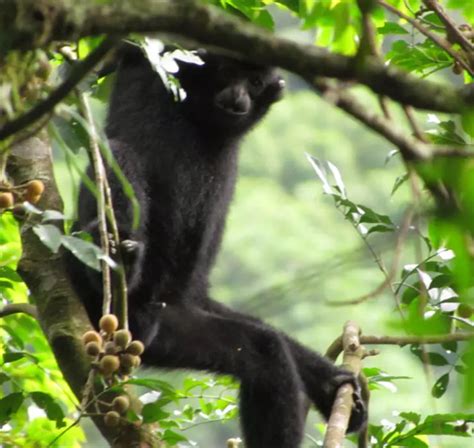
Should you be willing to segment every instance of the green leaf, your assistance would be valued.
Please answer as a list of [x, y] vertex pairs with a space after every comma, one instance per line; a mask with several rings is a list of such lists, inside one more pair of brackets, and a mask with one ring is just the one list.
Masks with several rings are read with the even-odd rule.
[[429, 446], [426, 442], [415, 436], [414, 436], [406, 438], [400, 439], [399, 439], [396, 445], [396, 446], [413, 448], [429, 448]]
[[360, 219], [359, 223], [380, 223], [392, 226], [394, 226], [389, 216], [380, 214], [366, 206], [358, 204], [357, 207], [364, 212]]
[[11, 363], [23, 358], [27, 358], [32, 362], [37, 365], [39, 361], [38, 358], [30, 353], [26, 352], [8, 352], [3, 354], [3, 362], [6, 363]]
[[417, 281], [410, 284], [406, 284], [406, 288], [404, 290], [401, 298], [401, 302], [404, 304], [408, 305], [420, 295], [420, 283], [421, 282]]
[[21, 243], [13, 241], [5, 244], [0, 244], [0, 266], [4, 267], [8, 266], [11, 267], [15, 267], [19, 260], [21, 256]]
[[408, 172], [397, 177], [395, 181], [391, 192], [391, 196], [393, 196], [400, 187], [407, 181], [409, 177]]
[[73, 119], [68, 120], [56, 114], [53, 118], [51, 123], [55, 128], [56, 133], [55, 138], [60, 138], [61, 140], [73, 154], [77, 154], [81, 148], [87, 148], [89, 144], [89, 138], [87, 133], [77, 121]]
[[448, 350], [454, 353], [456, 353], [458, 348], [458, 343], [455, 341], [449, 341], [441, 343], [441, 346], [446, 350]]
[[452, 58], [434, 43], [428, 39], [423, 42], [414, 44], [403, 40], [398, 40], [393, 43], [391, 50], [387, 53], [386, 57], [391, 63], [408, 71], [413, 72], [418, 72], [423, 75], [427, 75], [438, 70], [448, 67], [452, 65]]
[[437, 366], [442, 366], [449, 365], [449, 363], [443, 356], [438, 353], [432, 352], [428, 352], [427, 354], [426, 352], [427, 358], [427, 360], [429, 364]]
[[435, 414], [427, 416], [424, 422], [420, 426], [419, 433], [429, 435], [451, 435], [465, 437], [469, 437], [469, 434], [463, 431], [459, 431], [458, 428], [459, 422], [474, 421], [474, 414], [472, 413], [467, 414], [461, 413], [452, 413], [450, 414]]
[[371, 226], [367, 233], [367, 235], [371, 234], [372, 233], [381, 233], [392, 232], [394, 231], [394, 227], [393, 226], [389, 226], [382, 224]]
[[65, 415], [62, 409], [52, 396], [46, 393], [37, 391], [39, 392], [31, 392], [30, 396], [37, 406], [45, 411], [48, 419], [56, 422], [56, 427], [60, 428], [66, 425], [65, 420]]
[[62, 235], [59, 229], [55, 226], [51, 224], [38, 224], [33, 226], [33, 230], [43, 244], [50, 249], [53, 253], [57, 253], [58, 250], [61, 245], [61, 241]]
[[25, 353], [21, 352], [9, 352], [3, 354], [3, 362], [4, 364], [14, 362], [25, 357], [26, 356]]
[[14, 283], [22, 283], [23, 281], [16, 271], [10, 267], [8, 266], [1, 266], [0, 269], [0, 278], [3, 279], [7, 279], [9, 282]]
[[423, 22], [428, 22], [433, 25], [436, 26], [432, 28], [437, 31], [440, 32], [439, 26], [440, 27], [444, 27], [443, 23], [437, 15], [436, 13], [430, 11], [430, 12], [425, 13], [420, 16], [423, 20]]
[[450, 380], [449, 373], [447, 373], [439, 377], [435, 383], [432, 388], [431, 393], [433, 397], [438, 398], [442, 397], [445, 393], [448, 387], [449, 381]]
[[440, 288], [450, 286], [452, 286], [453, 282], [453, 278], [452, 275], [443, 274], [437, 276], [433, 278], [430, 284], [429, 289], [436, 288]]
[[155, 379], [145, 378], [139, 378], [135, 379], [132, 379], [122, 382], [122, 385], [129, 384], [145, 387], [149, 389], [159, 391], [167, 395], [176, 395], [176, 391], [174, 387], [170, 384], [164, 381]]
[[270, 13], [265, 9], [263, 4], [259, 1], [251, 0], [227, 0], [227, 3], [233, 7], [238, 10], [254, 23], [270, 30], [273, 30], [274, 26], [274, 22], [272, 17]]
[[393, 22], [385, 22], [383, 26], [377, 28], [377, 32], [382, 35], [389, 34], [409, 34], [407, 30], [405, 30], [402, 26], [397, 23]]
[[8, 422], [12, 414], [16, 413], [20, 407], [23, 402], [24, 398], [22, 392], [14, 392], [0, 399], [0, 425], [3, 425]]
[[101, 271], [100, 260], [105, 260], [114, 269], [116, 266], [115, 262], [105, 255], [99, 247], [94, 244], [77, 237], [62, 235], [61, 238], [61, 242], [64, 247], [71, 251], [72, 254], [89, 267], [97, 271]]
[[417, 425], [419, 422], [421, 418], [421, 415], [417, 413], [413, 412], [402, 412], [398, 415], [406, 420]]
[[166, 429], [161, 438], [164, 442], [166, 442], [172, 446], [173, 446], [180, 442], [186, 442], [188, 439], [184, 436], [169, 429]]
[[457, 132], [456, 124], [451, 120], [443, 121], [439, 123], [437, 128], [427, 130], [426, 134], [433, 143], [440, 144], [450, 144], [460, 146], [466, 145], [466, 143], [462, 136]]
[[290, 10], [297, 13], [300, 11], [300, 0], [278, 0], [274, 2], [276, 3], [284, 6]]
[[170, 416], [170, 412], [168, 412], [162, 409], [163, 404], [158, 401], [152, 403], [148, 403], [143, 406], [142, 412], [143, 422], [144, 424], [155, 422], [166, 419]]
[[6, 373], [0, 372], [0, 385], [10, 380], [10, 378]]

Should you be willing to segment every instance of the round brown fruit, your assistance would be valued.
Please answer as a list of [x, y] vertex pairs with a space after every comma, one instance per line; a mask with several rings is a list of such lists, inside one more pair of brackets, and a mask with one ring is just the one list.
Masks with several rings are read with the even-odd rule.
[[109, 314], [102, 316], [99, 322], [99, 327], [105, 332], [109, 334], [110, 334], [116, 331], [118, 327], [118, 321], [117, 317], [113, 314]]
[[44, 188], [45, 188], [43, 183], [41, 180], [35, 179], [37, 180], [33, 180], [29, 181], [26, 187], [26, 194], [28, 195], [37, 196], [35, 195], [40, 195], [44, 192]]
[[126, 349], [126, 353], [137, 356], [141, 355], [144, 351], [145, 348], [143, 343], [139, 340], [135, 340], [130, 343]]
[[104, 421], [105, 425], [111, 427], [115, 427], [119, 425], [120, 421], [120, 415], [118, 412], [114, 411], [109, 411], [105, 414], [104, 419]]
[[0, 194], [0, 209], [9, 208], [11, 208], [14, 204], [14, 198], [12, 193], [8, 192], [3, 192], [1, 193]]
[[130, 343], [131, 339], [131, 334], [128, 330], [122, 329], [115, 332], [113, 340], [117, 346], [123, 349]]
[[463, 73], [463, 67], [459, 64], [456, 61], [452, 67], [452, 72], [457, 75], [459, 75]]
[[140, 358], [131, 354], [125, 353], [120, 356], [120, 366], [126, 369], [137, 367], [140, 365]]
[[118, 357], [114, 355], [106, 355], [101, 358], [99, 365], [100, 371], [105, 377], [107, 377], [111, 375], [118, 370], [120, 366], [120, 362]]
[[473, 307], [470, 305], [465, 303], [461, 303], [457, 309], [457, 313], [459, 317], [468, 319], [469, 318], [471, 317], [474, 311]]
[[36, 195], [34, 196], [30, 196], [32, 197], [25, 196], [25, 198], [28, 202], [32, 204], [36, 204], [40, 201], [41, 197], [41, 195]]
[[84, 345], [88, 344], [90, 342], [95, 342], [99, 344], [103, 343], [102, 342], [102, 338], [100, 334], [98, 332], [91, 330], [83, 334], [82, 339]]
[[94, 357], [98, 356], [100, 352], [100, 346], [96, 341], [92, 341], [87, 343], [85, 348], [86, 352], [89, 356]]
[[122, 414], [126, 413], [130, 406], [130, 401], [128, 397], [124, 395], [116, 397], [115, 397], [113, 401], [112, 402], [112, 406], [114, 410], [121, 414]]

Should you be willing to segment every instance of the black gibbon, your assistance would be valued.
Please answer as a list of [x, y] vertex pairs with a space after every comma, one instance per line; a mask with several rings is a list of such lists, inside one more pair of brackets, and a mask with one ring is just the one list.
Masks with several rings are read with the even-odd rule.
[[[143, 359], [146, 364], [168, 369], [194, 369], [232, 375], [240, 381], [240, 413], [246, 448], [298, 448], [302, 439], [305, 414], [303, 399], [305, 393], [323, 416], [328, 419], [338, 386], [350, 382], [358, 389], [357, 379], [350, 373], [334, 365], [330, 361], [256, 318], [235, 311], [209, 298], [209, 275], [221, 242], [227, 211], [233, 194], [236, 177], [239, 142], [281, 96], [284, 82], [274, 69], [244, 63], [222, 55], [203, 53], [204, 66], [180, 61], [177, 76], [187, 95], [184, 101], [175, 101], [141, 50], [125, 52], [117, 72], [117, 77], [110, 103], [106, 131], [114, 157], [131, 183], [141, 207], [141, 220], [138, 229], [132, 230], [132, 209], [119, 181], [110, 172], [109, 179], [127, 267], [130, 329], [135, 339], [141, 339], [146, 347]], [[96, 325], [101, 315], [101, 298], [100, 275], [91, 273], [81, 262], [69, 259], [68, 263], [72, 281], [85, 305], [92, 322]], [[79, 202], [79, 228], [86, 230], [98, 241], [95, 197], [82, 187]], [[356, 431], [365, 423], [366, 410], [357, 396], [348, 431]]]

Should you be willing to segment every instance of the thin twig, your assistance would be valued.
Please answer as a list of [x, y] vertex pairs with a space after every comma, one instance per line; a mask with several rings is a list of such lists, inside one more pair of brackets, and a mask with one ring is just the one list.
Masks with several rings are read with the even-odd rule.
[[111, 233], [117, 252], [115, 258], [118, 264], [118, 269], [116, 273], [116, 278], [114, 292], [114, 298], [113, 309], [119, 320], [119, 326], [124, 329], [128, 329], [128, 290], [123, 260], [120, 248], [120, 236], [113, 206], [113, 201], [110, 186], [106, 175], [104, 178], [104, 187], [106, 211], [108, 222], [110, 226]]
[[[83, 92], [78, 94], [81, 107], [89, 129], [89, 155], [91, 160], [94, 173], [97, 190], [97, 210], [98, 228], [101, 248], [106, 257], [110, 258], [110, 249], [105, 208], [105, 193], [104, 188], [105, 170], [98, 144], [98, 136], [94, 121], [87, 97]], [[101, 264], [103, 292], [102, 315], [111, 313], [112, 297], [112, 291], [110, 267], [105, 259], [101, 259]]]
[[[363, 335], [359, 336], [360, 343], [366, 345], [393, 345], [404, 346], [410, 344], [439, 344], [447, 342], [455, 342], [466, 341], [474, 339], [474, 332], [460, 332], [454, 333], [440, 335], [401, 336], [385, 336]], [[325, 356], [335, 361], [343, 349], [342, 337], [340, 335], [330, 346], [327, 350]]]
[[424, 134], [422, 130], [417, 123], [413, 108], [410, 106], [406, 105], [402, 105], [404, 113], [412, 130], [415, 137], [420, 141], [424, 143], [427, 143], [428, 141]]
[[384, 269], [381, 269], [385, 276], [385, 280], [370, 292], [354, 299], [339, 301], [327, 301], [327, 303], [333, 306], [353, 305], [358, 304], [377, 296], [385, 290], [391, 283], [397, 273], [403, 246], [410, 228], [414, 213], [413, 208], [410, 207], [405, 214], [398, 234], [394, 252], [393, 260], [389, 271], [388, 272]]

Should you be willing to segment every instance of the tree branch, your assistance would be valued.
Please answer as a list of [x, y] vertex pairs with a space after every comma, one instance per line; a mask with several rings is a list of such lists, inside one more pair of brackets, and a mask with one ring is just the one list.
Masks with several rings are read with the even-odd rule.
[[[323, 445], [324, 448], [338, 448], [342, 446], [342, 441], [345, 436], [352, 410], [353, 402], [354, 387], [350, 383], [342, 385], [338, 390], [328, 423]], [[359, 338], [360, 329], [356, 323], [352, 321], [347, 321], [344, 326], [343, 334], [341, 337], [344, 350], [343, 365], [357, 376], [360, 372], [364, 353], [363, 347], [360, 345]]]
[[423, 0], [423, 2], [426, 6], [428, 8], [436, 14], [440, 20], [445, 26], [447, 31], [448, 36], [448, 40], [459, 43], [459, 44], [466, 52], [470, 53], [474, 53], [474, 45], [470, 41], [464, 34], [457, 26], [455, 22], [447, 15], [439, 3], [435, 0]]
[[16, 303], [14, 304], [10, 304], [6, 305], [0, 309], [0, 318], [15, 314], [22, 313], [26, 314], [36, 319], [38, 318], [37, 308], [33, 305], [25, 303]]
[[316, 78], [308, 81], [331, 102], [344, 111], [356, 118], [368, 127], [383, 136], [397, 147], [400, 151], [404, 159], [408, 161], [421, 161], [430, 159], [434, 154], [430, 146], [418, 141], [410, 136], [406, 136], [404, 132], [396, 127], [392, 122], [381, 116], [370, 112], [366, 106], [358, 102], [356, 98], [348, 92], [331, 84], [327, 79]]
[[[461, 341], [466, 341], [474, 339], [474, 332], [460, 332], [441, 335], [402, 336], [384, 336], [362, 335], [359, 338], [361, 344], [370, 345], [395, 345], [404, 346], [410, 344], [438, 344], [446, 342]], [[333, 342], [327, 350], [325, 356], [335, 361], [339, 355], [343, 350], [343, 338], [340, 336]]]
[[84, 78], [105, 56], [114, 46], [118, 42], [118, 38], [114, 37], [108, 37], [86, 58], [72, 67], [71, 72], [67, 79], [58, 87], [43, 101], [39, 103], [27, 112], [15, 119], [5, 124], [0, 130], [0, 140], [3, 140], [30, 125], [47, 114], [73, 90]]
[[474, 102], [474, 89], [467, 87], [459, 89], [417, 78], [391, 66], [386, 66], [375, 58], [367, 58], [362, 64], [355, 58], [330, 53], [323, 49], [277, 37], [253, 25], [237, 19], [216, 8], [204, 4], [197, 0], [143, 0], [139, 2], [116, 2], [113, 7], [90, 0], [75, 3], [64, 0], [18, 0], [12, 4], [10, 0], [0, 0], [0, 27], [8, 38], [9, 48], [26, 49], [44, 45], [55, 40], [70, 40], [80, 37], [103, 33], [112, 34], [128, 32], [157, 32], [177, 34], [194, 40], [202, 45], [213, 46], [236, 52], [258, 63], [279, 66], [307, 78], [318, 76], [330, 77], [344, 80], [353, 79], [367, 86], [378, 94], [385, 95], [401, 103], [424, 109], [446, 112], [459, 112]]
[[378, 0], [378, 2], [381, 6], [394, 14], [410, 23], [411, 25], [435, 43], [447, 53], [465, 69], [470, 75], [474, 76], [474, 71], [471, 67], [461, 56], [458, 52], [454, 50], [449, 42], [435, 33], [431, 31], [422, 25], [417, 21], [408, 16], [393, 6], [387, 3], [383, 0]]

